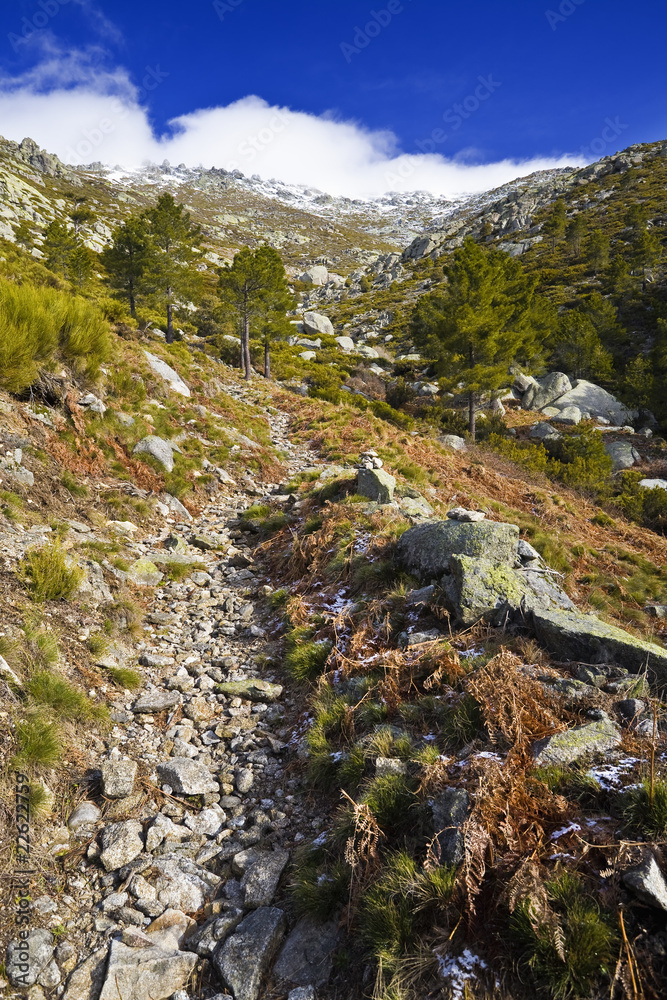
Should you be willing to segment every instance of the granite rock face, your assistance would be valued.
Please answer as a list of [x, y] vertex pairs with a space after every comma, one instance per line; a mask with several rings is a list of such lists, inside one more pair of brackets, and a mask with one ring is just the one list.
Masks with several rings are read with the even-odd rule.
[[536, 743], [533, 749], [535, 763], [540, 766], [557, 765], [567, 765], [592, 754], [606, 752], [618, 746], [621, 741], [621, 729], [611, 720], [606, 718], [599, 721], [592, 722], [554, 735]]

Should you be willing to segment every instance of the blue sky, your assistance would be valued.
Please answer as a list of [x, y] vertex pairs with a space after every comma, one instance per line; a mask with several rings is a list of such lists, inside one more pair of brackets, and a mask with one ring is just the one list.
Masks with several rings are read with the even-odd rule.
[[164, 158], [228, 167], [355, 194], [377, 193], [386, 188], [425, 188], [443, 193], [484, 188], [535, 167], [594, 159], [630, 144], [667, 138], [664, 44], [667, 15], [663, 3], [640, 0], [631, 5], [619, 0], [381, 0], [377, 3], [349, 0], [190, 0], [21, 0], [3, 7], [0, 41], [0, 133], [19, 140], [26, 133], [71, 162], [135, 163]]

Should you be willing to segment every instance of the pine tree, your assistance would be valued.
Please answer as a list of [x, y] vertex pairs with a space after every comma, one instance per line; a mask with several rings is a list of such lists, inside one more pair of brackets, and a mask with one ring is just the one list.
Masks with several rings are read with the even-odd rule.
[[79, 245], [78, 237], [61, 221], [54, 219], [47, 227], [44, 233], [44, 242], [42, 248], [45, 258], [46, 267], [67, 277], [69, 260], [71, 254]]
[[548, 302], [534, 293], [538, 279], [526, 276], [518, 261], [497, 250], [484, 250], [469, 237], [445, 271], [449, 281], [447, 289], [424, 296], [415, 308], [410, 325], [414, 342], [426, 356], [434, 359], [438, 374], [445, 377], [454, 391], [462, 384], [467, 392], [470, 434], [475, 437], [475, 408], [480, 393], [492, 393], [510, 383], [509, 367], [514, 363], [527, 364], [539, 358], [542, 344], [555, 325], [555, 312]]
[[544, 234], [551, 237], [552, 241], [552, 253], [555, 252], [556, 242], [562, 238], [565, 232], [566, 222], [566, 208], [562, 199], [558, 199], [555, 203], [552, 212], [543, 225], [542, 230]]
[[112, 243], [104, 248], [102, 255], [102, 262], [109, 276], [111, 286], [127, 295], [132, 317], [136, 312], [136, 299], [142, 288], [142, 284], [148, 263], [150, 249], [146, 220], [140, 217], [132, 217], [112, 233]]
[[67, 263], [68, 278], [80, 288], [88, 282], [92, 276], [93, 270], [93, 252], [87, 247], [79, 242], [70, 254]]
[[71, 196], [74, 202], [74, 206], [69, 216], [74, 225], [74, 231], [77, 236], [82, 226], [88, 225], [95, 220], [96, 216], [94, 212], [85, 204], [88, 198], [81, 196]]
[[578, 309], [572, 309], [560, 317], [553, 341], [552, 363], [559, 369], [576, 378], [590, 378], [603, 382], [609, 379], [612, 373], [612, 356], [605, 348], [590, 317]]
[[241, 335], [241, 357], [246, 379], [253, 377], [250, 353], [250, 341], [251, 331], [260, 334], [264, 343], [265, 377], [270, 378], [270, 343], [272, 338], [285, 329], [285, 313], [293, 304], [293, 298], [289, 292], [283, 262], [277, 251], [267, 246], [261, 246], [254, 251], [246, 246], [234, 256], [233, 263], [221, 269], [218, 290], [223, 305], [235, 315], [239, 322]]
[[162, 194], [154, 207], [146, 211], [142, 217], [147, 224], [149, 239], [144, 275], [148, 284], [166, 305], [167, 319], [166, 343], [174, 343], [173, 313], [174, 303], [177, 297], [190, 298], [197, 294], [201, 281], [195, 266], [200, 259], [201, 228], [191, 222], [191, 217], [182, 204], [177, 205], [171, 194]]
[[596, 274], [604, 269], [608, 266], [610, 253], [610, 242], [608, 237], [601, 230], [596, 230], [590, 237], [587, 243], [586, 252], [586, 259], [592, 269]]
[[587, 232], [587, 226], [585, 218], [582, 214], [577, 214], [568, 224], [566, 230], [566, 239], [571, 251], [577, 259], [580, 256], [583, 239]]

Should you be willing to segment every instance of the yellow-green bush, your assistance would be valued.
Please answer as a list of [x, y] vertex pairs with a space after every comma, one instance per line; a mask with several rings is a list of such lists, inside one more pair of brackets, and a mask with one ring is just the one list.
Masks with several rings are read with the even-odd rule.
[[34, 382], [42, 369], [50, 367], [58, 360], [67, 362], [90, 377], [95, 377], [103, 360], [108, 356], [110, 349], [108, 325], [99, 309], [88, 301], [59, 290], [27, 284], [18, 285], [0, 278], [0, 386], [9, 392], [20, 393]]

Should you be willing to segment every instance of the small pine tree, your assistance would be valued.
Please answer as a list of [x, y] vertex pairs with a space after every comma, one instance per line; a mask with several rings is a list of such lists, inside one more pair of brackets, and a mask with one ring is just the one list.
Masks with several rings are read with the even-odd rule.
[[146, 220], [141, 217], [132, 217], [122, 225], [116, 228], [112, 235], [112, 243], [104, 248], [102, 255], [102, 261], [109, 277], [111, 286], [127, 295], [132, 317], [136, 315], [136, 300], [142, 289], [149, 256], [149, 238]]
[[69, 279], [80, 288], [84, 286], [91, 279], [93, 272], [93, 253], [89, 248], [79, 242], [74, 249], [69, 255], [67, 265]]
[[198, 294], [201, 282], [196, 266], [201, 258], [200, 244], [202, 236], [200, 227], [191, 221], [191, 217], [182, 204], [177, 204], [171, 194], [162, 194], [155, 206], [144, 213], [142, 218], [146, 224], [149, 237], [148, 250], [143, 274], [147, 283], [166, 306], [167, 318], [166, 343], [174, 343], [173, 309], [177, 298], [190, 298]]
[[549, 303], [536, 294], [537, 277], [528, 277], [517, 260], [500, 251], [483, 249], [469, 237], [446, 270], [449, 283], [446, 289], [424, 296], [416, 306], [411, 317], [410, 330], [415, 343], [426, 356], [434, 359], [438, 374], [446, 378], [453, 390], [464, 385], [468, 396], [469, 431], [475, 437], [475, 407], [480, 393], [492, 393], [510, 383], [509, 368], [514, 363], [526, 365], [539, 360], [542, 344], [555, 326], [555, 311]]
[[605, 348], [589, 316], [577, 308], [562, 315], [559, 319], [558, 326], [553, 341], [552, 365], [578, 379], [593, 379], [600, 382], [605, 382], [612, 376], [612, 356]]
[[79, 242], [75, 234], [61, 221], [54, 219], [47, 227], [44, 233], [44, 242], [42, 248], [45, 258], [46, 265], [49, 269], [66, 277], [68, 276], [68, 267], [70, 255], [79, 246]]
[[575, 216], [568, 224], [566, 230], [566, 239], [571, 252], [578, 259], [581, 253], [582, 243], [587, 231], [587, 224], [584, 216], [580, 213]]
[[555, 203], [552, 212], [543, 225], [542, 230], [544, 234], [551, 237], [552, 241], [552, 253], [555, 252], [557, 240], [561, 240], [565, 232], [566, 222], [566, 208], [562, 199], [558, 199]]
[[590, 237], [587, 242], [586, 251], [586, 258], [587, 262], [596, 274], [604, 270], [608, 266], [610, 254], [610, 242], [608, 237], [601, 230], [596, 230]]

